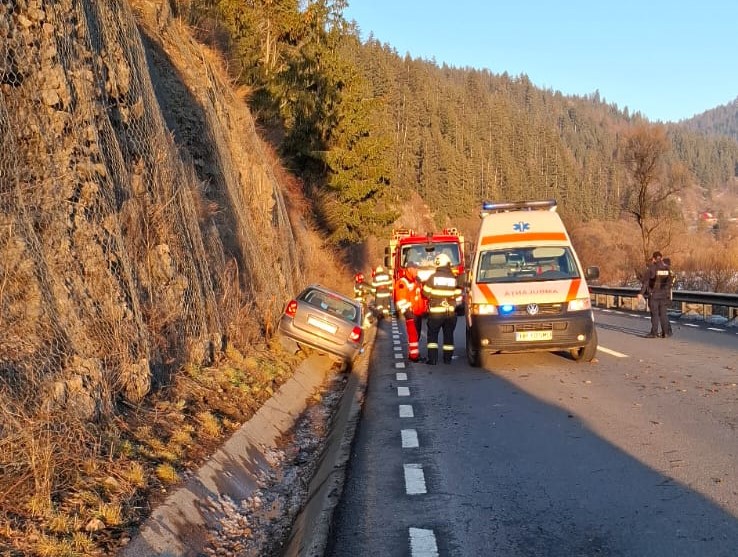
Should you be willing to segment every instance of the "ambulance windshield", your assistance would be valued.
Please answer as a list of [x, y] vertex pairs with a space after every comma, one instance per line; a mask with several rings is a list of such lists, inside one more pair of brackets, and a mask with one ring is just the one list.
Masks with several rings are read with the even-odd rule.
[[547, 246], [545, 247], [521, 247], [485, 251], [480, 254], [477, 272], [477, 282], [482, 283], [517, 282], [531, 281], [562, 280], [580, 277], [575, 259], [569, 247], [563, 246]]

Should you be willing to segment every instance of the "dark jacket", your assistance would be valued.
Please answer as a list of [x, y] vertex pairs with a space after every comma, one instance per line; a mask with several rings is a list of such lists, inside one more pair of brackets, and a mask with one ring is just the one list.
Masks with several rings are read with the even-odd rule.
[[453, 273], [449, 266], [437, 268], [435, 272], [428, 278], [423, 287], [423, 295], [428, 301], [428, 312], [432, 315], [450, 315], [455, 313], [455, 308], [457, 304], [457, 298], [461, 296], [462, 292], [458, 279]]
[[649, 268], [649, 275], [648, 286], [652, 299], [671, 299], [671, 290], [673, 282], [673, 276], [669, 266], [662, 261], [658, 261]]

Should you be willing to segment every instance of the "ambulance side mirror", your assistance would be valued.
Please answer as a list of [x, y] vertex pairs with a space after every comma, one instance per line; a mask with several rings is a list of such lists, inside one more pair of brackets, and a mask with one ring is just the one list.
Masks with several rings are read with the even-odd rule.
[[591, 266], [586, 268], [585, 274], [585, 278], [588, 280], [595, 280], [599, 278], [600, 274], [599, 267], [595, 266]]

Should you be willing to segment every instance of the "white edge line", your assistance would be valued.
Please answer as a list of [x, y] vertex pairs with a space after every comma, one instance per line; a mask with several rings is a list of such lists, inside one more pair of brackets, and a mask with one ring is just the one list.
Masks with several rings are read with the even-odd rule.
[[598, 346], [598, 350], [616, 357], [621, 358], [625, 358], [630, 357], [627, 355], [608, 348], [602, 346]]

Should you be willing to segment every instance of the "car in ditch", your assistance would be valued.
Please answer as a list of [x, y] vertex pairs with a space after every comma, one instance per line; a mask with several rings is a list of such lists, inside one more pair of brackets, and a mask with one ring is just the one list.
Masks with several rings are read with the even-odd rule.
[[278, 325], [278, 331], [285, 345], [299, 348], [305, 346], [326, 354], [339, 361], [350, 365], [362, 353], [365, 334], [362, 326], [364, 319], [362, 304], [338, 292], [318, 284], [313, 284], [308, 286], [297, 296], [287, 303]]

